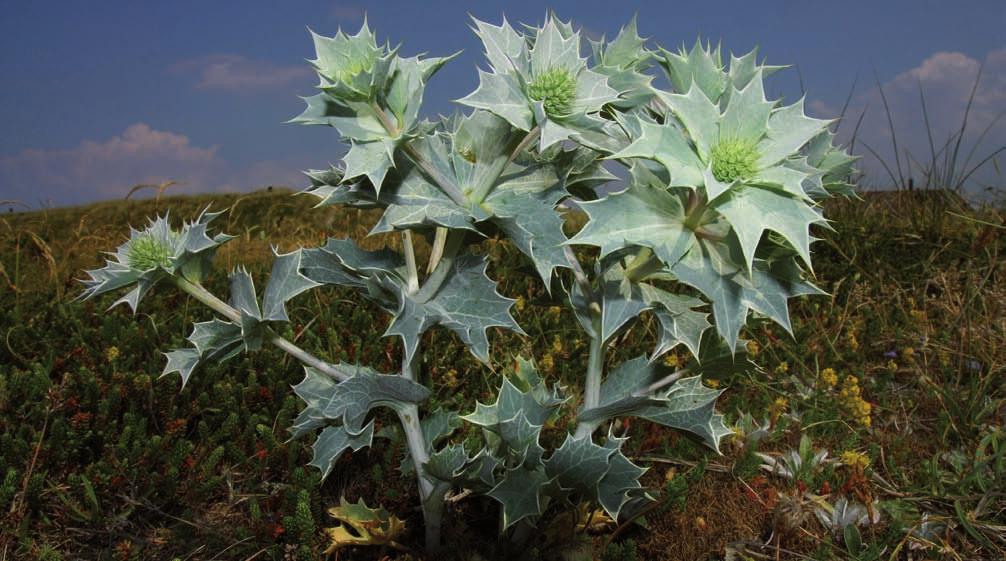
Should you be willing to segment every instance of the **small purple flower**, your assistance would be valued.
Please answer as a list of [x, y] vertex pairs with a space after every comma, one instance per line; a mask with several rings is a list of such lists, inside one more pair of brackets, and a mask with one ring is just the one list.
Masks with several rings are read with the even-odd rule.
[[885, 352], [883, 356], [886, 358], [892, 359], [897, 357], [897, 351], [893, 350], [891, 351]]

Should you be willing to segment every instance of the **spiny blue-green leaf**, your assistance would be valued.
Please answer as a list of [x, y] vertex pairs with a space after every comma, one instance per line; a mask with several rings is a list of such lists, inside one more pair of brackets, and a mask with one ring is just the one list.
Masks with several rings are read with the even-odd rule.
[[611, 156], [612, 159], [641, 158], [651, 159], [663, 164], [670, 174], [670, 186], [693, 187], [703, 184], [702, 171], [706, 166], [689, 144], [680, 127], [672, 121], [664, 124], [658, 124], [645, 120], [637, 120], [640, 133], [629, 146]]
[[797, 169], [791, 165], [795, 161], [791, 160], [784, 165], [773, 166], [759, 171], [756, 176], [745, 183], [762, 186], [769, 186], [783, 191], [795, 197], [809, 202], [811, 198], [806, 191], [807, 180], [813, 177], [807, 172], [817, 170]]
[[261, 313], [253, 280], [247, 271], [244, 267], [238, 267], [232, 273], [230, 277], [230, 305], [241, 312], [255, 318], [261, 318]]
[[610, 86], [608, 76], [584, 68], [577, 76], [576, 93], [572, 106], [572, 113], [578, 114], [592, 113], [598, 111], [606, 104], [616, 101], [620, 93]]
[[661, 396], [663, 402], [645, 408], [637, 413], [636, 416], [667, 426], [696, 434], [707, 446], [719, 452], [719, 444], [723, 437], [733, 434], [733, 431], [724, 424], [723, 416], [715, 413], [715, 401], [722, 391], [706, 387], [699, 376], [679, 380], [671, 386], [669, 391]]
[[810, 265], [810, 225], [824, 221], [820, 213], [800, 200], [768, 190], [745, 186], [732, 191], [729, 196], [716, 203], [715, 208], [730, 224], [740, 243], [748, 270], [752, 267], [755, 253], [764, 232], [770, 230], [777, 232], [793, 247], [808, 266]]
[[462, 476], [469, 459], [463, 444], [449, 445], [430, 454], [430, 459], [425, 465], [425, 473], [429, 476], [446, 483], [452, 483]]
[[690, 296], [671, 293], [645, 283], [639, 283], [639, 289], [644, 300], [654, 308], [653, 312], [661, 323], [660, 336], [657, 346], [650, 357], [651, 361], [662, 355], [679, 344], [684, 344], [695, 357], [699, 356], [702, 337], [705, 331], [713, 325], [708, 322], [708, 313], [695, 311], [697, 307], [705, 305], [703, 301]]
[[359, 142], [352, 140], [350, 149], [344, 158], [346, 179], [351, 179], [362, 176], [366, 177], [379, 193], [385, 177], [394, 164], [393, 160], [394, 146], [391, 142], [383, 141]]
[[736, 342], [741, 327], [745, 324], [748, 310], [753, 310], [771, 319], [791, 332], [787, 302], [788, 298], [802, 293], [787, 280], [772, 275], [765, 264], [756, 259], [750, 274], [745, 269], [742, 251], [730, 236], [720, 241], [698, 240], [684, 257], [671, 268], [672, 273], [682, 282], [697, 289], [711, 301], [717, 330], [732, 349], [736, 348]]
[[[695, 144], [702, 159], [708, 160], [711, 151], [719, 138], [719, 129], [718, 124], [721, 116], [719, 108], [705, 95], [699, 87], [693, 84], [685, 94], [672, 94], [661, 92], [661, 97], [674, 115], [683, 124], [691, 139]], [[693, 159], [684, 160], [682, 156], [676, 159], [681, 160], [695, 164]], [[673, 159], [664, 165], [675, 164]], [[677, 150], [681, 154], [681, 147]], [[673, 176], [674, 171], [669, 168]]]
[[323, 93], [303, 98], [307, 106], [301, 114], [288, 122], [306, 125], [320, 125], [334, 127], [343, 138], [359, 142], [370, 142], [388, 138], [389, 134], [382, 122], [370, 104], [363, 102], [347, 102], [338, 100], [328, 93]]
[[496, 400], [493, 404], [487, 405], [480, 402], [476, 402], [476, 409], [473, 413], [460, 417], [466, 421], [481, 426], [494, 432], [499, 432], [499, 424], [507, 420], [515, 418], [521, 413], [534, 425], [541, 426], [552, 416], [556, 408], [565, 401], [553, 390], [549, 390], [539, 378], [533, 386], [523, 391], [511, 382], [509, 378], [504, 378]]
[[597, 486], [607, 471], [609, 460], [615, 450], [594, 444], [590, 435], [576, 437], [571, 434], [567, 434], [565, 441], [549, 458], [545, 463], [546, 474], [564, 490], [575, 490], [588, 497], [594, 497], [597, 492]]
[[544, 489], [549, 479], [542, 468], [532, 470], [520, 467], [506, 473], [495, 487], [486, 494], [498, 501], [503, 506], [503, 530], [507, 529], [520, 520], [540, 515], [542, 507], [541, 498]]
[[343, 369], [353, 370], [353, 376], [342, 382], [334, 383], [324, 374], [310, 367], [305, 367], [305, 379], [294, 387], [295, 393], [304, 400], [311, 415], [340, 422], [352, 433], [359, 433], [363, 428], [363, 421], [370, 410], [378, 406], [396, 407], [409, 403], [420, 403], [429, 397], [430, 391], [420, 384], [400, 376], [380, 374], [369, 368], [351, 365], [341, 365]]
[[240, 326], [220, 319], [213, 319], [208, 321], [194, 323], [193, 332], [186, 338], [192, 343], [203, 359], [216, 359], [222, 361], [235, 355], [240, 349], [239, 343], [242, 339]]
[[685, 226], [685, 210], [679, 195], [659, 188], [633, 184], [626, 190], [606, 197], [600, 200], [581, 203], [589, 218], [588, 223], [578, 234], [569, 240], [568, 244], [582, 244], [600, 247], [602, 256], [630, 247], [649, 247], [665, 264], [670, 265], [678, 261], [690, 247], [695, 234]]
[[[748, 83], [757, 76], [764, 78], [786, 67], [783, 66], [777, 66], [758, 64], [757, 61], [757, 47], [743, 56], [737, 57], [732, 54], [728, 76], [730, 82], [736, 90], [740, 90], [747, 86]], [[730, 94], [730, 89], [723, 93]]]
[[542, 425], [534, 422], [528, 418], [524, 411], [519, 411], [514, 417], [502, 420], [495, 426], [498, 430], [497, 434], [503, 446], [499, 454], [508, 459], [507, 464], [515, 466], [524, 465], [533, 466], [540, 463], [545, 450], [539, 442]]
[[645, 301], [637, 285], [625, 278], [623, 268], [616, 264], [609, 268], [605, 273], [602, 281], [601, 332], [601, 342], [607, 342], [618, 333], [632, 320], [651, 307], [649, 303]]
[[330, 473], [336, 462], [345, 450], [352, 448], [353, 452], [372, 445], [374, 425], [372, 420], [360, 433], [351, 433], [343, 426], [328, 426], [321, 432], [313, 445], [313, 457], [309, 465], [316, 467], [322, 472], [320, 480], [324, 481]]
[[230, 274], [230, 305], [240, 312], [240, 324], [245, 351], [257, 350], [261, 347], [262, 339], [262, 333], [259, 326], [263, 320], [258, 301], [253, 281], [247, 270], [242, 267], [238, 267]]
[[529, 73], [527, 42], [524, 36], [513, 29], [505, 18], [500, 26], [495, 26], [472, 17], [476, 27], [474, 30], [484, 44], [486, 57], [495, 73], [503, 74], [515, 71], [522, 73]]
[[203, 360], [214, 360], [223, 362], [237, 355], [243, 348], [241, 343], [244, 339], [241, 327], [233, 323], [218, 319], [195, 323], [192, 331], [187, 338], [195, 348], [179, 349], [165, 353], [167, 362], [161, 376], [174, 372], [178, 372], [182, 379], [182, 388], [186, 383], [195, 369]]
[[279, 254], [274, 247], [273, 252], [275, 257], [271, 274], [263, 296], [262, 319], [269, 321], [289, 321], [285, 306], [286, 302], [305, 291], [321, 285], [302, 274], [301, 271], [303, 252], [295, 251], [285, 254]]
[[681, 379], [668, 386], [651, 392], [647, 389], [671, 373], [667, 368], [649, 362], [646, 357], [641, 356], [621, 364], [602, 382], [600, 403], [597, 407], [580, 412], [579, 419], [585, 421], [632, 415], [695, 434], [712, 448], [717, 450], [720, 439], [731, 432], [723, 423], [722, 416], [715, 413], [715, 401], [721, 392], [704, 386], [699, 375]]
[[[420, 420], [421, 431], [428, 450], [436, 450], [437, 446], [462, 424], [460, 416], [455, 412], [438, 408], [433, 412], [427, 415]], [[411, 474], [414, 467], [410, 453], [406, 450], [400, 468], [403, 474]]]
[[739, 140], [758, 142], [767, 132], [769, 116], [776, 103], [766, 101], [761, 76], [757, 74], [746, 87], [738, 91], [733, 89], [729, 102], [723, 112], [719, 134], [719, 139]]
[[632, 499], [646, 497], [646, 493], [639, 480], [647, 470], [632, 463], [621, 451], [621, 445], [626, 439], [609, 435], [604, 447], [611, 449], [614, 453], [610, 456], [607, 469], [597, 486], [597, 501], [613, 520], [617, 520], [624, 506]]
[[714, 50], [710, 44], [704, 46], [698, 39], [689, 52], [682, 47], [677, 54], [660, 48], [663, 57], [661, 62], [675, 91], [679, 93], [687, 92], [694, 84], [698, 86], [709, 100], [718, 101], [727, 86], [727, 77], [723, 71], [723, 66], [719, 45]]
[[579, 48], [580, 40], [579, 33], [574, 33], [568, 36], [561, 32], [554, 19], [550, 17], [543, 27], [537, 32], [530, 52], [531, 66], [531, 76], [537, 76], [552, 69], [561, 68], [575, 74], [584, 63], [579, 55]]
[[830, 121], [811, 118], [806, 116], [804, 110], [804, 97], [796, 103], [782, 107], [772, 112], [769, 118], [767, 128], [767, 136], [757, 143], [761, 167], [768, 167], [794, 155], [814, 137], [825, 131]]
[[164, 354], [167, 359], [167, 363], [162, 372], [161, 377], [174, 372], [180, 373], [183, 388], [200, 361], [200, 352], [195, 349], [187, 348], [170, 351]]
[[403, 290], [399, 292], [399, 308], [385, 335], [397, 335], [402, 338], [405, 349], [405, 362], [410, 361], [418, 345], [419, 338], [425, 330], [434, 325], [443, 325], [458, 335], [475, 357], [484, 362], [489, 362], [489, 346], [487, 330], [492, 327], [504, 327], [519, 333], [524, 333], [510, 315], [509, 309], [514, 301], [500, 295], [496, 290], [496, 284], [485, 275], [486, 258], [464, 255], [455, 260], [453, 268], [435, 295], [427, 301], [419, 302]]
[[560, 185], [556, 184], [545, 190], [532, 191], [502, 188], [493, 191], [483, 205], [493, 213], [492, 221], [504, 231], [508, 237], [525, 255], [531, 259], [538, 273], [547, 287], [551, 284], [552, 273], [555, 267], [568, 267], [564, 251], [564, 245], [567, 239], [563, 231], [564, 220], [555, 209], [556, 204], [568, 194]]
[[633, 16], [629, 23], [623, 26], [614, 40], [609, 43], [605, 44], [603, 40], [598, 42], [590, 41], [594, 45], [598, 67], [603, 69], [612, 68], [626, 69], [631, 68], [638, 68], [647, 64], [652, 54], [645, 48], [646, 40], [639, 36], [637, 26], [637, 17]]
[[534, 126], [534, 115], [529, 104], [528, 100], [516, 78], [509, 74], [502, 74], [488, 73], [479, 70], [479, 87], [472, 93], [456, 102], [475, 108], [487, 110], [503, 118], [520, 130], [528, 131]]

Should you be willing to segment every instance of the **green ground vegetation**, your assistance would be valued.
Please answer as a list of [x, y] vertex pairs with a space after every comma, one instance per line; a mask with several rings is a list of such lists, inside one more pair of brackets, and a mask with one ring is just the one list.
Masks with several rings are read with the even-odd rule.
[[[642, 518], [618, 524], [600, 518], [566, 515], [544, 522], [529, 558], [563, 559], [1001, 559], [1006, 551], [1006, 274], [1002, 253], [1006, 215], [994, 209], [975, 210], [940, 192], [865, 194], [863, 201], [829, 201], [825, 211], [835, 230], [817, 229], [815, 264], [819, 285], [831, 295], [801, 299], [792, 309], [794, 337], [765, 321], [744, 333], [755, 369], [710, 376], [705, 383], [727, 389], [718, 406], [739, 432], [719, 456], [679, 434], [640, 420], [615, 427], [632, 435], [630, 455], [645, 467], [655, 501]], [[238, 195], [163, 198], [0, 216], [0, 559], [323, 559], [328, 540], [323, 530], [338, 523], [325, 513], [343, 497], [382, 506], [407, 524], [395, 548], [340, 551], [341, 559], [418, 559], [421, 526], [410, 479], [397, 475], [405, 448], [396, 435], [342, 459], [324, 485], [311, 467], [308, 442], [288, 440], [287, 428], [301, 406], [290, 389], [303, 375], [301, 367], [273, 348], [200, 369], [182, 390], [176, 377], [160, 378], [165, 351], [182, 345], [192, 321], [209, 319], [207, 310], [167, 287], [157, 287], [134, 317], [125, 306], [106, 311], [114, 296], [78, 303], [79, 278], [148, 217], [169, 210], [172, 222], [194, 217], [205, 205], [231, 209], [214, 224], [238, 238], [221, 248], [211, 289], [226, 294], [226, 270], [243, 263], [260, 283], [268, 273], [272, 242], [283, 251], [322, 244], [328, 236], [362, 237], [378, 217], [363, 210], [312, 209], [313, 199], [280, 191]], [[517, 249], [489, 238], [480, 247], [492, 257], [490, 275], [516, 303], [514, 314], [528, 336], [495, 332], [492, 367], [479, 364], [448, 331], [427, 333], [422, 360], [435, 394], [428, 406], [470, 411], [476, 400], [489, 401], [518, 354], [534, 357], [551, 383], [580, 384], [588, 347], [558, 289], [549, 293]], [[347, 290], [318, 290], [291, 301], [288, 337], [331, 361], [354, 361], [386, 370], [401, 360], [394, 340], [381, 338], [388, 318]], [[447, 531], [461, 560], [494, 537], [497, 514], [490, 501], [461, 496], [451, 504]], [[614, 343], [613, 364], [653, 349], [654, 318], [645, 318]], [[822, 504], [835, 505], [838, 496], [864, 506], [873, 523], [834, 525], [816, 515]], [[397, 243], [395, 238], [372, 237], [366, 247]], [[570, 212], [567, 224], [571, 235], [583, 219]], [[671, 363], [688, 360], [682, 350], [663, 359]]]

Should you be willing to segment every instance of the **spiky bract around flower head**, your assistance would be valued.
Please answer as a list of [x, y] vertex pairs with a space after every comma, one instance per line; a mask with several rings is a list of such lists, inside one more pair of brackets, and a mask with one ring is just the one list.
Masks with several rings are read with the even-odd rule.
[[135, 311], [140, 300], [159, 280], [179, 273], [192, 281], [198, 282], [206, 272], [217, 247], [233, 237], [224, 234], [208, 235], [207, 226], [221, 212], [210, 212], [206, 208], [194, 222], [185, 222], [180, 230], [171, 229], [167, 216], [152, 219], [146, 229], [140, 230], [131, 229], [130, 239], [118, 247], [104, 268], [86, 271], [91, 278], [82, 281], [86, 288], [79, 298], [85, 299], [111, 291], [132, 286], [132, 290], [112, 305], [127, 303]]
[[[621, 92], [611, 87], [606, 76], [587, 67], [586, 60], [580, 57], [580, 34], [568, 23], [560, 21], [553, 16], [541, 27], [529, 27], [527, 34], [519, 33], [505, 21], [498, 27], [475, 19], [476, 32], [483, 41], [492, 72], [480, 72], [480, 84], [478, 90], [458, 101], [463, 104], [495, 113], [522, 131], [531, 131], [536, 125], [540, 130], [540, 149], [544, 150], [581, 130], [595, 128], [601, 124], [595, 116], [605, 105], [617, 101]], [[634, 69], [620, 69], [629, 72]]]
[[150, 233], [145, 232], [128, 242], [127, 260], [130, 267], [135, 269], [144, 271], [162, 267], [170, 267], [173, 249], [168, 241], [159, 239]]

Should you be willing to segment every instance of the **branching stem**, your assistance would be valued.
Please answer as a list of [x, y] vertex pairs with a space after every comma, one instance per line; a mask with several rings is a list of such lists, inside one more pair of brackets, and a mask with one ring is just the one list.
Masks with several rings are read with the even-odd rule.
[[[323, 373], [340, 381], [348, 380], [352, 375], [335, 365], [322, 360], [277, 334], [271, 330], [267, 330], [267, 340], [303, 363], [314, 368]], [[241, 320], [240, 312], [215, 296], [198, 283], [194, 283], [182, 277], [175, 277], [175, 283], [181, 290], [228, 319], [239, 324]]]

